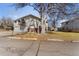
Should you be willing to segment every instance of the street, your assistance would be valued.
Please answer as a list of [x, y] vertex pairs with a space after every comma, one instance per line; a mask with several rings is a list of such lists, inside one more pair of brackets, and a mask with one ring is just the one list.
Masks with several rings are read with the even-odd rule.
[[[1, 36], [0, 35], [0, 56], [79, 56], [79, 43], [77, 42], [73, 42], [59, 41], [40, 41], [26, 40], [22, 40], [16, 39], [18, 40], [14, 39], [11, 39], [4, 36], [8, 34], [6, 34]], [[9, 32], [8, 35], [10, 34]], [[0, 34], [1, 35], [1, 32]]]

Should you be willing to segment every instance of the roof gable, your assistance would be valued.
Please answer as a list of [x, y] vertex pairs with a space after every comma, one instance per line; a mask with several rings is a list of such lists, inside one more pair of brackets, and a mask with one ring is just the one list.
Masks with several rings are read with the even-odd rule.
[[69, 20], [62, 23], [63, 24], [64, 23], [73, 22], [77, 20], [79, 20], [79, 17], [75, 17], [75, 18]]
[[42, 20], [40, 18], [35, 16], [31, 14], [30, 15], [24, 16], [17, 19], [16, 20], [22, 19], [30, 17], [35, 18], [39, 20]]

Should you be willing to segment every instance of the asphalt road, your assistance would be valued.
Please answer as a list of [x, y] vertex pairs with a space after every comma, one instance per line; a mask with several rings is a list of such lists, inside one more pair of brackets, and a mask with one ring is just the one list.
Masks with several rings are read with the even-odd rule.
[[74, 43], [70, 42], [63, 42], [49, 41], [38, 41], [26, 40], [22, 40], [10, 39], [6, 37], [5, 36], [10, 34], [12, 33], [6, 33], [6, 31], [4, 36], [4, 33], [1, 33], [0, 31], [0, 56], [79, 56], [79, 43], [77, 42], [72, 42]]

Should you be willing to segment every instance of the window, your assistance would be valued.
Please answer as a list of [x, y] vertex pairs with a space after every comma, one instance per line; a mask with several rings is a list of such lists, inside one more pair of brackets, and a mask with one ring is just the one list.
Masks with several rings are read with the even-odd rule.
[[20, 20], [17, 21], [20, 22]]
[[15, 23], [17, 22], [16, 20]]
[[23, 19], [21, 19], [22, 23], [25, 23], [25, 20]]

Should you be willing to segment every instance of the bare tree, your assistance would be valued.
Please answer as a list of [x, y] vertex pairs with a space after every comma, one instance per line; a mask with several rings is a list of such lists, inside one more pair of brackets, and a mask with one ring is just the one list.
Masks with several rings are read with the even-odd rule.
[[[28, 4], [28, 3], [18, 3], [18, 4], [15, 4], [16, 8], [21, 8], [25, 6], [28, 6], [28, 5], [32, 7], [39, 13], [41, 20], [41, 22], [42, 24], [41, 25], [42, 25], [42, 33], [45, 33], [45, 22], [47, 17], [51, 18], [52, 20], [51, 20], [54, 23], [54, 27], [56, 27], [56, 21], [59, 20], [58, 18], [60, 18], [63, 19], [65, 17], [69, 16], [69, 15], [73, 15], [77, 13], [77, 9], [75, 10], [75, 4], [72, 4], [72, 3], [31, 3], [31, 4], [30, 3]], [[71, 9], [70, 11], [68, 10]], [[72, 11], [71, 13], [70, 11]], [[74, 10], [75, 10], [75, 11]], [[67, 12], [68, 11], [68, 12]]]
[[1, 25], [3, 28], [4, 29], [11, 29], [9, 30], [13, 29], [13, 20], [11, 18], [7, 17], [3, 17], [1, 20]]
[[48, 8], [48, 12], [47, 13], [53, 24], [53, 27], [56, 28], [56, 24], [58, 20], [60, 20], [66, 17], [71, 17], [69, 16], [78, 14], [78, 9], [75, 8], [76, 4], [70, 3], [49, 3], [47, 7]]
[[18, 3], [20, 4], [15, 4], [16, 8], [21, 8], [28, 5], [34, 8], [40, 15], [42, 27], [42, 33], [45, 33], [45, 25], [46, 13], [46, 4], [44, 3], [45, 4], [39, 3], [28, 4], [24, 3], [26, 4], [20, 3], [22, 4]]

